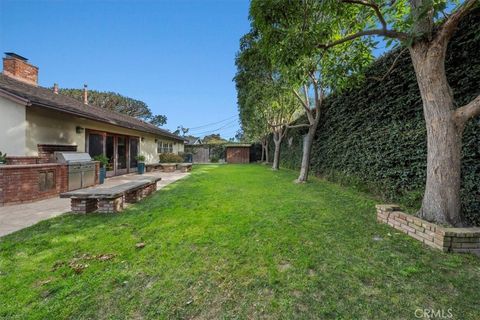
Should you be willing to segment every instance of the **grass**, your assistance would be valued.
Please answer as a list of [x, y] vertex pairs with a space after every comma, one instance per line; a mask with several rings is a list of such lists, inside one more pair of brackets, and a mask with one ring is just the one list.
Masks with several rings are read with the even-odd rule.
[[[212, 319], [217, 318], [316, 319], [414, 319], [416, 309], [451, 310], [454, 319], [479, 319], [480, 259], [470, 255], [445, 254], [424, 247], [418, 242], [375, 221], [374, 201], [363, 194], [318, 179], [302, 186], [292, 183], [297, 173], [287, 170], [274, 172], [261, 165], [196, 166], [191, 177], [171, 185], [143, 202], [117, 215], [66, 215], [49, 220], [0, 239], [0, 318], [37, 319], [162, 319], [181, 318]], [[135, 246], [140, 242], [146, 243], [142, 249]]]

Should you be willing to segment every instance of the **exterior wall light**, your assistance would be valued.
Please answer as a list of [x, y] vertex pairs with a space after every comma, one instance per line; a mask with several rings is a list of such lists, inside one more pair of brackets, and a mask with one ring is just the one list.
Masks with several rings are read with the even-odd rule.
[[76, 129], [76, 133], [79, 134], [83, 133], [85, 129], [83, 127], [77, 126]]

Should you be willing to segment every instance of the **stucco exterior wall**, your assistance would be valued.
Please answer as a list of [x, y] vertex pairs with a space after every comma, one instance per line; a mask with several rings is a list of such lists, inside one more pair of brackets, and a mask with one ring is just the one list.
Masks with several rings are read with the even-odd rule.
[[[27, 128], [26, 132], [26, 155], [34, 156], [38, 154], [37, 149], [37, 144], [70, 144], [78, 146], [77, 150], [84, 153], [86, 145], [86, 130], [89, 129], [144, 138], [140, 142], [140, 154], [145, 155], [147, 163], [158, 162], [157, 144], [154, 139], [174, 142], [174, 152], [183, 152], [183, 143], [179, 141], [173, 141], [166, 137], [146, 133], [134, 130], [127, 129], [104, 123], [76, 117], [70, 115], [48, 110], [36, 108], [27, 108], [26, 115]], [[83, 132], [77, 133], [76, 127], [84, 128]]]
[[0, 126], [1, 130], [0, 139], [0, 152], [13, 156], [21, 156], [25, 155], [26, 137], [25, 129], [26, 127], [26, 108], [25, 106], [2, 97], [0, 97]]

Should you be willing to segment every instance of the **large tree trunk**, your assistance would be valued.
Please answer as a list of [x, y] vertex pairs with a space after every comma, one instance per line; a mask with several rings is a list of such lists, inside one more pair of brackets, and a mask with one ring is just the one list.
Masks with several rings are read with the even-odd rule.
[[435, 43], [419, 42], [410, 48], [410, 52], [422, 98], [424, 115], [427, 132], [427, 175], [425, 191], [420, 215], [427, 220], [439, 223], [446, 223], [458, 226], [462, 224], [460, 191], [461, 175], [461, 155], [463, 124], [457, 124], [454, 115], [454, 103], [451, 89], [448, 84], [445, 72], [444, 64], [446, 48]]
[[273, 163], [272, 168], [274, 170], [279, 170], [280, 157], [281, 141], [281, 134], [279, 133], [274, 133], [274, 139], [273, 137], [275, 147]]
[[[318, 121], [315, 121], [309, 128], [308, 133], [304, 136], [303, 141], [303, 148], [302, 159], [299, 177], [295, 182], [302, 183], [307, 182], [308, 178], [310, 165], [311, 153], [314, 138], [318, 125]], [[320, 115], [316, 115], [317, 117]]]

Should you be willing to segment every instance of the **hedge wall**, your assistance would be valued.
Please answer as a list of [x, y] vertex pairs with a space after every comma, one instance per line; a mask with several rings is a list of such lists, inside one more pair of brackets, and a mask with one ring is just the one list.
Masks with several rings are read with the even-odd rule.
[[[398, 50], [379, 58], [367, 72], [366, 79], [360, 87], [350, 90], [342, 94], [329, 97], [326, 102], [314, 145], [311, 165], [313, 173], [341, 182], [346, 179], [350, 183], [358, 182], [370, 192], [374, 192], [386, 200], [399, 202], [411, 208], [419, 208], [423, 192], [426, 176], [426, 132], [421, 100], [412, 65], [407, 50], [402, 56], [393, 72], [382, 82], [370, 78], [375, 77], [382, 77], [398, 54]], [[480, 11], [477, 11], [464, 22], [451, 43], [447, 55], [446, 68], [449, 82], [453, 89], [456, 101], [461, 106], [480, 94], [480, 23]], [[470, 121], [463, 138], [462, 191], [463, 212], [471, 224], [480, 225], [480, 117]], [[306, 130], [292, 130], [285, 140], [282, 150], [282, 166], [299, 169], [301, 159], [302, 135]]]

